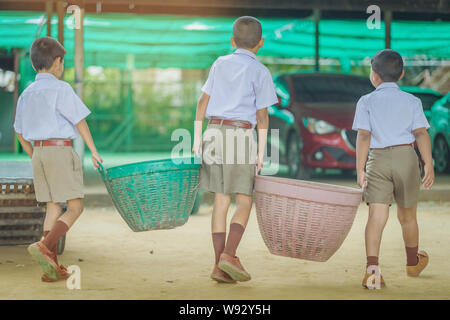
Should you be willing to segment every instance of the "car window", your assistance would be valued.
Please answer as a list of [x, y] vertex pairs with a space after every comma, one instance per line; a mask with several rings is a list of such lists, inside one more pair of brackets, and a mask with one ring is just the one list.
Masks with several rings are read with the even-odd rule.
[[413, 95], [417, 97], [421, 100], [422, 104], [424, 110], [430, 110], [434, 103], [441, 98], [441, 97], [431, 94], [421, 94], [413, 93]]
[[293, 77], [293, 82], [295, 94], [295, 100], [301, 102], [356, 102], [361, 96], [375, 90], [368, 79], [361, 78], [328, 76], [318, 77], [317, 76], [307, 77], [303, 76], [299, 77]]

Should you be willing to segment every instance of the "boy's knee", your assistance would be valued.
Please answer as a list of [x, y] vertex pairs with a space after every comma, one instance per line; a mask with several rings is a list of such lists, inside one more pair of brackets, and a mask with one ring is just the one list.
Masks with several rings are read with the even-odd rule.
[[239, 208], [244, 209], [246, 209], [250, 211], [252, 206], [252, 198], [251, 196], [237, 195], [236, 198], [236, 204]]
[[408, 212], [398, 212], [397, 216], [399, 221], [401, 225], [416, 221], [416, 216], [413, 214], [408, 214]]
[[81, 215], [84, 209], [83, 203], [80, 198], [75, 201], [75, 200], [70, 201], [67, 206], [67, 210], [72, 212], [73, 214], [77, 215]]

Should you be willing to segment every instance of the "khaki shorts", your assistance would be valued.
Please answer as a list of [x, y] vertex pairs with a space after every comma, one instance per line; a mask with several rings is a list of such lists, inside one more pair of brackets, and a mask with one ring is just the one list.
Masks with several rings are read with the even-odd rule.
[[388, 147], [381, 149], [370, 149], [366, 166], [367, 186], [363, 195], [363, 200], [367, 203], [379, 203], [392, 204], [394, 198], [399, 206], [406, 208], [412, 207], [417, 203], [421, 184], [419, 161], [417, 154], [412, 146], [401, 146], [397, 147]]
[[[234, 126], [221, 124], [209, 124], [203, 135], [202, 152], [202, 165], [200, 173], [200, 187], [207, 191], [218, 193], [227, 194], [240, 193], [249, 195], [253, 194], [257, 145], [256, 140], [256, 133], [254, 129], [245, 129]], [[222, 139], [216, 136], [221, 135]], [[234, 152], [230, 149], [234, 147]], [[227, 149], [227, 142], [229, 147]]]
[[34, 183], [36, 198], [38, 202], [65, 202], [63, 201], [84, 197], [83, 190], [83, 175], [80, 157], [75, 152], [72, 147], [66, 146], [47, 146], [43, 147], [35, 147], [33, 151], [32, 163]]

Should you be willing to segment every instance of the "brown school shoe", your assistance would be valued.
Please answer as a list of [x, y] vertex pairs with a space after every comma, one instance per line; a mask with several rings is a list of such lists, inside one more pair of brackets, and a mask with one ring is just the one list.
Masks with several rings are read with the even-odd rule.
[[56, 279], [56, 280], [49, 277], [45, 274], [42, 275], [41, 280], [44, 282], [55, 282], [59, 280], [67, 280], [70, 276], [71, 275], [67, 272], [67, 268], [62, 265], [60, 265], [58, 269], [58, 279]]
[[45, 274], [51, 279], [56, 280], [58, 279], [58, 271], [59, 267], [56, 263], [53, 257], [54, 255], [41, 241], [33, 243], [27, 249], [30, 254], [40, 265]]
[[[366, 272], [362, 282], [362, 286], [365, 288], [369, 289], [367, 285], [367, 281], [369, 277], [373, 275], [373, 273], [371, 274]], [[380, 284], [381, 288], [384, 288], [386, 285], [383, 278], [381, 274], [380, 275]], [[375, 279], [373, 279], [372, 284], [374, 287], [375, 285]]]
[[236, 283], [236, 281], [231, 278], [228, 274], [223, 271], [219, 269], [217, 265], [215, 265], [215, 266], [212, 273], [211, 274], [211, 279], [212, 279], [220, 283]]
[[406, 266], [406, 271], [408, 276], [413, 277], [417, 277], [423, 270], [428, 264], [429, 260], [428, 254], [424, 251], [423, 252], [422, 250], [417, 253], [418, 261], [417, 265], [413, 266]]
[[219, 269], [220, 269], [228, 274], [233, 280], [240, 281], [247, 281], [251, 279], [250, 275], [244, 268], [241, 264], [238, 257], [233, 257], [230, 255], [226, 253], [222, 253], [220, 257], [218, 265]]

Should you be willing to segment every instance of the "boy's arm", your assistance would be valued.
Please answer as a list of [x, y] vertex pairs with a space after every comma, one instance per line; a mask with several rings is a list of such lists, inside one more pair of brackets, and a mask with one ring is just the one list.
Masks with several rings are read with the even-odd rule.
[[426, 128], [420, 128], [413, 131], [419, 151], [425, 164], [424, 167], [424, 177], [422, 180], [424, 189], [431, 189], [434, 182], [434, 173], [430, 138]]
[[357, 134], [356, 149], [356, 153], [357, 175], [357, 181], [358, 185], [362, 188], [367, 186], [367, 182], [366, 177], [365, 168], [368, 155], [370, 146], [371, 133], [367, 130], [359, 129]]
[[257, 172], [258, 172], [262, 169], [263, 165], [263, 159], [265, 151], [265, 149], [267, 141], [267, 135], [268, 131], [269, 119], [268, 115], [267, 108], [265, 108], [257, 110], [256, 115], [257, 120], [258, 140], [258, 145], [257, 168]]
[[98, 162], [103, 163], [102, 159], [97, 152], [95, 145], [90, 132], [89, 128], [85, 119], [83, 119], [76, 124], [76, 126], [82, 138], [90, 150], [91, 152], [91, 156], [93, 165], [96, 169], [100, 168]]
[[194, 123], [194, 139], [193, 148], [192, 150], [196, 156], [200, 156], [201, 138], [202, 131], [203, 121], [205, 117], [207, 107], [209, 102], [210, 96], [207, 94], [203, 92], [198, 102], [197, 106], [196, 115], [196, 119]]
[[17, 135], [20, 143], [22, 146], [24, 151], [28, 154], [31, 159], [32, 157], [33, 151], [33, 147], [31, 143], [23, 138], [22, 134], [18, 133]]

